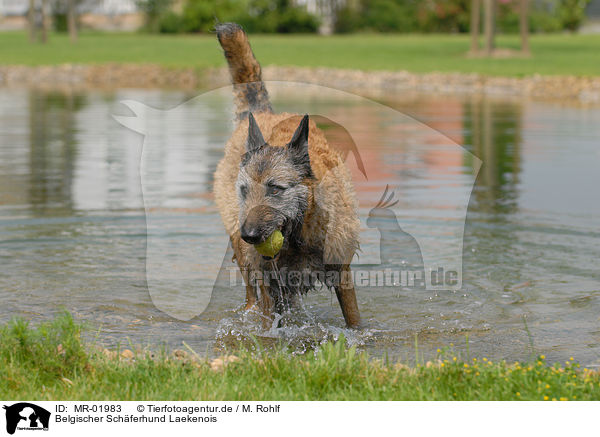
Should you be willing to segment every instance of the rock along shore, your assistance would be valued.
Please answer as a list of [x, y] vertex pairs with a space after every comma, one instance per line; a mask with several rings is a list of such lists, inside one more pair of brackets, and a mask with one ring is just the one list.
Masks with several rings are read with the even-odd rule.
[[[376, 97], [403, 93], [408, 91], [428, 94], [518, 96], [546, 100], [565, 100], [586, 103], [600, 103], [600, 77], [555, 76], [497, 77], [471, 73], [413, 73], [405, 71], [364, 71], [340, 69], [268, 66], [263, 69], [263, 79], [312, 83]], [[0, 86], [10, 87], [27, 86], [50, 88], [76, 87], [80, 88], [163, 88], [192, 90], [197, 89], [210, 89], [228, 85], [228, 76], [226, 68], [205, 69], [184, 68], [176, 69], [153, 64], [114, 64], [80, 65], [65, 64], [53, 66], [0, 66]]]

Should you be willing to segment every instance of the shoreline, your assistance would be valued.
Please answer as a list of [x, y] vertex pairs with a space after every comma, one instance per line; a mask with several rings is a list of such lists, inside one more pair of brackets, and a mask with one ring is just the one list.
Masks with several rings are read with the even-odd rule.
[[[263, 70], [263, 79], [267, 81], [287, 81], [311, 83], [375, 97], [381, 97], [416, 92], [424, 94], [463, 96], [471, 95], [513, 97], [523, 97], [535, 100], [543, 100], [577, 102], [585, 104], [600, 104], [600, 77], [554, 76], [537, 75], [524, 77], [488, 76], [476, 73], [413, 73], [405, 71], [370, 71], [324, 68], [265, 66]], [[229, 85], [229, 75], [226, 67], [209, 69], [189, 68], [170, 68], [155, 64], [110, 64], [64, 64], [52, 66], [40, 66], [0, 65], [0, 87], [11, 88], [17, 87], [95, 89], [138, 88], [157, 88], [187, 90], [212, 89]]]
[[15, 319], [7, 324], [0, 324], [0, 374], [8, 383], [0, 385], [0, 398], [10, 399], [63, 400], [138, 400], [149, 399], [172, 400], [201, 399], [206, 401], [229, 400], [438, 400], [494, 400], [582, 400], [597, 401], [600, 397], [600, 375], [597, 370], [583, 368], [571, 357], [562, 365], [546, 361], [545, 356], [533, 354], [528, 362], [490, 361], [486, 357], [476, 358], [455, 354], [452, 348], [439, 349], [431, 361], [423, 362], [415, 349], [415, 364], [370, 357], [367, 353], [347, 344], [343, 337], [309, 349], [302, 355], [292, 354], [283, 344], [276, 347], [261, 346], [256, 339], [247, 347], [241, 344], [213, 359], [200, 355], [184, 343], [188, 351], [180, 350], [156, 352], [145, 348], [110, 351], [97, 344], [86, 343], [82, 338], [83, 327], [67, 312], [36, 327], [30, 326], [25, 319]]

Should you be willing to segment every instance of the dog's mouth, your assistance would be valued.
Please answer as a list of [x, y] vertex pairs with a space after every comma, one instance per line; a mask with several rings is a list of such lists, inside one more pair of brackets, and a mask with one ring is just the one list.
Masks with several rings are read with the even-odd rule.
[[278, 252], [274, 255], [272, 257], [268, 256], [262, 255], [263, 260], [268, 261], [277, 261], [282, 255], [289, 247], [294, 235], [294, 227], [292, 223], [286, 220], [282, 225], [274, 229], [273, 232], [279, 230], [283, 236], [283, 241], [282, 246]]
[[286, 232], [286, 226], [282, 225], [275, 228], [272, 232], [268, 234], [269, 236], [263, 239], [263, 243], [267, 241], [272, 235], [278, 232], [283, 236], [283, 240], [282, 245], [278, 251], [273, 256], [269, 256], [262, 254], [261, 255], [264, 261], [276, 261], [280, 256], [282, 252], [285, 248], [288, 236], [288, 232]]
[[242, 239], [247, 243], [253, 246], [264, 261], [273, 261], [279, 259], [281, 255], [288, 247], [293, 238], [296, 228], [293, 221], [288, 219], [281, 214], [279, 220], [271, 221], [263, 221], [253, 228], [255, 229], [251, 236], [242, 234]]

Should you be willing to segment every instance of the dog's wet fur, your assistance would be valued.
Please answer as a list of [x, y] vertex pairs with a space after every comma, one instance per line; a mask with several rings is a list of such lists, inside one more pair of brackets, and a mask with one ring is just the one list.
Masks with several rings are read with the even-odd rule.
[[[234, 89], [237, 125], [232, 136], [225, 147], [225, 155], [215, 171], [214, 191], [215, 199], [233, 247], [234, 255], [246, 283], [246, 309], [259, 305], [267, 327], [273, 318], [273, 313], [289, 309], [295, 296], [308, 291], [315, 286], [315, 278], [325, 285], [335, 289], [346, 324], [351, 327], [360, 326], [360, 317], [349, 265], [357, 249], [360, 223], [356, 213], [356, 202], [350, 174], [338, 152], [329, 146], [323, 133], [308, 116], [285, 113], [274, 114], [265, 85], [261, 78], [261, 69], [252, 52], [245, 32], [235, 23], [224, 23], [216, 27], [217, 35], [228, 62]], [[280, 230], [284, 237], [284, 245], [274, 259], [263, 258], [253, 246], [264, 241], [276, 230]], [[288, 281], [285, 272], [310, 272], [309, 281]]]

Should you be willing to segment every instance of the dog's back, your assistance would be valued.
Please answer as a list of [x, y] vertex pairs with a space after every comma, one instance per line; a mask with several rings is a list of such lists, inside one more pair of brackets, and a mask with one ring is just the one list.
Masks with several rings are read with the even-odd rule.
[[[265, 270], [265, 261], [247, 241], [255, 242], [244, 234], [244, 229], [250, 227], [258, 233], [281, 229], [285, 237], [285, 243], [278, 258], [279, 266], [294, 270], [325, 270], [330, 266], [340, 269], [349, 265], [358, 247], [359, 220], [356, 214], [356, 203], [350, 175], [339, 153], [330, 147], [323, 133], [312, 120], [293, 114], [273, 114], [266, 88], [261, 76], [261, 69], [253, 54], [244, 31], [234, 23], [217, 25], [217, 34], [228, 63], [234, 90], [237, 125], [232, 136], [225, 147], [225, 155], [215, 171], [214, 193], [216, 202], [231, 240], [240, 268], [252, 271]], [[358, 324], [358, 309], [354, 320], [348, 324]], [[257, 235], [255, 241], [264, 240], [265, 236]], [[269, 190], [278, 192], [272, 196]]]

